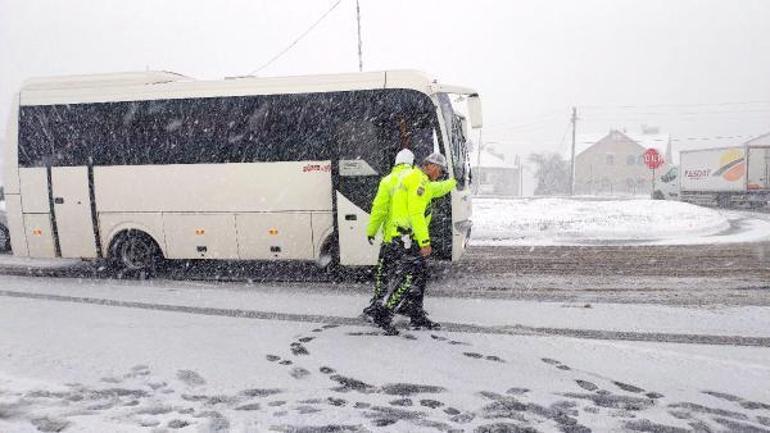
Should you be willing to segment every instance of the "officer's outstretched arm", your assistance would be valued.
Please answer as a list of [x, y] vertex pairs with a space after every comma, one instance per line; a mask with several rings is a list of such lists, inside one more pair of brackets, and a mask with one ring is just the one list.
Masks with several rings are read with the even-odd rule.
[[432, 198], [437, 198], [442, 197], [452, 191], [456, 187], [457, 183], [456, 178], [452, 178], [447, 180], [430, 182], [428, 184], [428, 188], [431, 193]]
[[430, 182], [415, 182], [407, 186], [407, 208], [414, 237], [417, 242], [419, 247], [425, 247], [430, 245], [430, 238], [426, 215], [426, 210], [430, 202], [430, 193], [427, 189]]
[[390, 205], [390, 194], [383, 181], [380, 181], [377, 193], [373, 201], [370, 216], [366, 231], [368, 237], [374, 237], [380, 229], [387, 217]]

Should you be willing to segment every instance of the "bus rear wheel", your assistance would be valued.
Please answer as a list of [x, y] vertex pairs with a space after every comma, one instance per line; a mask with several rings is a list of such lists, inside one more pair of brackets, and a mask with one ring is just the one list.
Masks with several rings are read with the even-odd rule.
[[11, 250], [9, 230], [4, 225], [0, 224], [0, 253], [4, 252], [8, 252]]
[[157, 272], [162, 260], [162, 253], [156, 242], [148, 235], [140, 231], [133, 230], [129, 230], [118, 235], [112, 243], [110, 249], [110, 259], [116, 271], [119, 278], [134, 278], [143, 279], [151, 277]]

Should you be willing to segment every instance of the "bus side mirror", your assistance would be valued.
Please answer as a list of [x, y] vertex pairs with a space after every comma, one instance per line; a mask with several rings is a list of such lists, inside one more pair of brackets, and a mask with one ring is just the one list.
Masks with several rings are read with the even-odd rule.
[[482, 109], [481, 102], [480, 98], [478, 94], [473, 94], [468, 97], [468, 112], [470, 119], [471, 127], [474, 129], [481, 128], [483, 124], [482, 117]]

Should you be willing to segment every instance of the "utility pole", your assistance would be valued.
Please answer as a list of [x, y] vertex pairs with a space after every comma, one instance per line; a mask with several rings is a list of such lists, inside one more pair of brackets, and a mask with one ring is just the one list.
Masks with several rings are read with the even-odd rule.
[[574, 195], [575, 175], [575, 156], [576, 134], [577, 111], [576, 107], [572, 107], [571, 124], [572, 122], [572, 139], [571, 154], [570, 177], [570, 196]]
[[514, 165], [518, 171], [518, 177], [517, 181], [518, 185], [518, 194], [521, 198], [523, 195], [523, 174], [522, 176], [523, 168], [520, 157], [518, 154], [515, 156]]
[[360, 8], [359, 0], [356, 0], [357, 27], [358, 31], [358, 52], [359, 68], [359, 72], [362, 72], [363, 69], [362, 50], [361, 25]]

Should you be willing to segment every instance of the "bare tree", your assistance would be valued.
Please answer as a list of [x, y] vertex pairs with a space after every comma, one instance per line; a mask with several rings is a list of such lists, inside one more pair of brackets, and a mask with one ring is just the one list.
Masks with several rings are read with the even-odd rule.
[[534, 191], [535, 195], [555, 195], [568, 194], [569, 190], [570, 170], [569, 163], [556, 153], [536, 153], [529, 156], [528, 160], [536, 166], [534, 175], [537, 180], [537, 185]]

